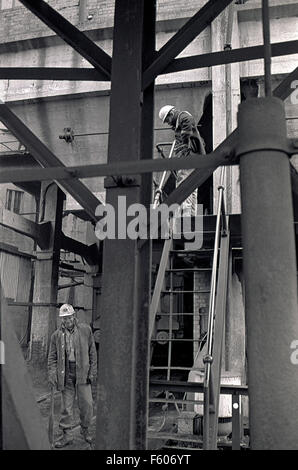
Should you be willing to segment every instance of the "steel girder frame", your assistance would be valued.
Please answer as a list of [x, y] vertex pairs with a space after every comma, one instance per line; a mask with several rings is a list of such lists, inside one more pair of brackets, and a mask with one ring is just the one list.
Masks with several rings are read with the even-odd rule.
[[[129, 403], [129, 446], [130, 448], [134, 448], [138, 447], [141, 448], [144, 444], [143, 438], [138, 439], [137, 435], [138, 436], [143, 436], [144, 434], [139, 420], [138, 425], [135, 419], [135, 412], [136, 410], [134, 406], [133, 401], [136, 397], [135, 392], [136, 394], [136, 387], [130, 387], [130, 397], [131, 401]], [[178, 52], [176, 52], [171, 58], [171, 54], [168, 55], [166, 49], [164, 49], [163, 52], [166, 52], [165, 59], [162, 56], [162, 54], [158, 56], [158, 53], [156, 53], [156, 62], [151, 62], [151, 66], [147, 66], [147, 70], [146, 85], [148, 82], [148, 86], [151, 84], [157, 74], [161, 73], [167, 65], [167, 63], [170, 63]], [[194, 171], [190, 177], [185, 181], [183, 186], [179, 187], [173, 194], [172, 197], [168, 198], [168, 202], [178, 200], [182, 198], [188, 191], [192, 193], [193, 187], [198, 186], [198, 172]], [[106, 448], [111, 445], [111, 442], [115, 442], [111, 436], [112, 432], [112, 428], [108, 429], [108, 436], [105, 440], [105, 444], [101, 441], [100, 440], [100, 436], [97, 440], [99, 444], [100, 448]], [[139, 301], [136, 288], [135, 290], [136, 279], [135, 275], [137, 271], [135, 270], [129, 284], [134, 284], [134, 290], [135, 296], [134, 301], [138, 300], [137, 301], [138, 305], [140, 305], [138, 302]], [[236, 134], [234, 133], [225, 141], [225, 145], [230, 144], [235, 144]], [[133, 364], [129, 364], [131, 369], [136, 365], [137, 357], [134, 353], [136, 352], [137, 348], [134, 348], [134, 352], [129, 359], [132, 359]], [[135, 329], [137, 322], [137, 320], [130, 325], [133, 325], [133, 340], [137, 342], [137, 333]], [[118, 434], [119, 441], [116, 437], [117, 445], [118, 443], [121, 449], [125, 439]], [[102, 402], [103, 408], [105, 405], [105, 394], [107, 390], [103, 388], [100, 392], [102, 392]], [[205, 174], [201, 176], [200, 181], [202, 182], [210, 175], [210, 170], [203, 173]], [[139, 80], [133, 77], [137, 84], [137, 91], [133, 92], [133, 96], [135, 99], [136, 93], [140, 91]], [[135, 113], [133, 113], [134, 121], [140, 124], [140, 121], [145, 122], [139, 117], [137, 117]], [[105, 424], [106, 428], [109, 428], [109, 421], [107, 418], [107, 414], [106, 410], [104, 411], [106, 422], [105, 420]], [[127, 6], [132, 7], [136, 2], [125, 0], [125, 4], [126, 6], [126, 1], [128, 2]], [[112, 112], [116, 117], [116, 111], [111, 109], [111, 125], [113, 121]], [[119, 372], [120, 375], [122, 371], [117, 363], [117, 367], [114, 373]], [[120, 397], [117, 395], [117, 401], [114, 395], [114, 404], [119, 402], [118, 401]], [[133, 104], [127, 107], [131, 110], [135, 104], [135, 100], [133, 100]], [[120, 32], [124, 25], [119, 24], [119, 35], [120, 37]], [[117, 305], [117, 303], [111, 300], [109, 305]], [[133, 303], [134, 310], [135, 314], [137, 312], [135, 303]], [[116, 2], [118, 6], [120, 12], [121, 7], [120, 6], [120, 1]], [[140, 403], [140, 407], [144, 407], [144, 402]], [[113, 156], [113, 152], [111, 149], [109, 155]], [[114, 260], [116, 254], [111, 252]], [[119, 120], [115, 117], [115, 121], [119, 124]], [[121, 62], [119, 55], [118, 57], [119, 65]], [[121, 89], [121, 85], [118, 80], [119, 89]], [[210, 2], [206, 5], [210, 5], [215, 2]], [[153, 74], [152, 72], [155, 67], [157, 67]], [[121, 334], [116, 337], [121, 339]], [[141, 149], [137, 145], [136, 150]], [[188, 183], [190, 183], [188, 189], [186, 189]], [[115, 195], [118, 189], [114, 189]], [[109, 302], [107, 299], [106, 303], [108, 306]], [[140, 432], [135, 432], [137, 428]], [[131, 256], [130, 260], [135, 259]], [[137, 378], [134, 374], [133, 379]], [[183, 49], [187, 44], [186, 44], [181, 48]], [[114, 82], [117, 83], [116, 77]], [[115, 109], [117, 109], [117, 105], [115, 105]], [[116, 128], [116, 124], [114, 124], [114, 128]], [[130, 273], [132, 273], [132, 269], [130, 269]], [[133, 369], [135, 373], [136, 367]], [[129, 75], [128, 70], [126, 75]], [[113, 364], [114, 369], [116, 364]], [[126, 67], [122, 64], [124, 69]], [[107, 257], [106, 259], [106, 266], [107, 264]], [[132, 191], [137, 192], [135, 189]], [[126, 308], [129, 303], [127, 302]], [[120, 379], [118, 378], [118, 384]], [[149, 71], [152, 75], [150, 76]], [[128, 143], [129, 138], [126, 142]], [[23, 2], [24, 4], [28, 2]], [[35, 3], [40, 3], [39, 1]], [[129, 32], [133, 35], [131, 31]], [[121, 308], [119, 310], [121, 313]], [[108, 284], [105, 285], [108, 287]], [[150, 111], [148, 114], [150, 115]], [[122, 151], [122, 147], [120, 150]], [[113, 267], [115, 268], [115, 264]], [[126, 400], [126, 404], [128, 404]], [[102, 442], [102, 446], [100, 443]], [[122, 5], [124, 4], [123, 1]], [[116, 55], [115, 58], [118, 56]], [[133, 254], [130, 252], [131, 255]], [[113, 97], [113, 91], [112, 94]], [[131, 347], [131, 341], [130, 344]], [[112, 415], [111, 418], [112, 421]], [[127, 438], [126, 441], [127, 444]], [[121, 17], [120, 13], [119, 14]], [[136, 61], [137, 63], [137, 58]], [[140, 94], [139, 97], [140, 99]], [[107, 297], [108, 299], [108, 294]], [[106, 371], [107, 373], [107, 368]], [[126, 429], [127, 431], [127, 426]], [[135, 343], [134, 346], [135, 347]]]
[[[139, 249], [137, 240], [131, 240], [125, 234], [123, 239], [106, 239], [104, 243], [103, 264], [103, 282], [102, 287], [99, 353], [99, 374], [97, 418], [96, 449], [144, 449], [146, 445], [148, 376], [148, 344], [150, 243]], [[108, 161], [112, 163], [128, 160], [137, 162], [146, 156], [152, 158], [153, 138], [153, 85], [143, 96], [141, 88], [141, 79], [145, 61], [153, 55], [155, 40], [155, 1], [139, 0], [116, 0], [115, 5], [112, 75]], [[132, 179], [131, 184], [118, 187], [114, 179], [106, 179], [107, 192], [106, 199], [115, 209], [116, 219], [127, 216], [118, 209], [118, 198], [124, 195], [127, 205], [138, 202], [148, 206], [151, 201], [152, 184], [151, 174], [140, 178]], [[117, 221], [123, 224], [126, 234], [126, 221]]]

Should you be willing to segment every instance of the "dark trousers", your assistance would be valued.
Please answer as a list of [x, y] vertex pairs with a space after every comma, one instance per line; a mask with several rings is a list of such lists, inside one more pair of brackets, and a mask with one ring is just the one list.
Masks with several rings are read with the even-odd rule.
[[73, 426], [73, 407], [76, 394], [77, 394], [78, 405], [80, 414], [80, 422], [82, 428], [87, 428], [91, 425], [91, 421], [93, 414], [93, 404], [91, 386], [90, 384], [76, 384], [76, 376], [75, 363], [69, 363], [69, 365], [66, 376], [65, 387], [62, 393], [62, 407], [61, 418], [58, 426], [67, 434], [71, 434], [71, 430]]

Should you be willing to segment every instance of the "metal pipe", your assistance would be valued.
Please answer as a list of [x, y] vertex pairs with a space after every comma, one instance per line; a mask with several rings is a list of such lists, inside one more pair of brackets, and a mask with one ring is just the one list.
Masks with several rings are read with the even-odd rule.
[[279, 99], [271, 98], [249, 99], [240, 105], [238, 114], [239, 136], [237, 154], [240, 158], [240, 169], [242, 212], [242, 225], [244, 256], [245, 302], [247, 327], [248, 377], [250, 412], [251, 449], [298, 449], [298, 403], [297, 399], [298, 381], [298, 369], [291, 359], [293, 341], [298, 339], [297, 288], [295, 242], [289, 159], [285, 149], [287, 138], [283, 103]]
[[269, 4], [268, 0], [262, 0], [262, 24], [263, 28], [264, 50], [264, 60], [265, 82], [265, 96], [272, 96], [271, 70], [271, 57], [272, 55], [270, 39], [270, 25], [269, 8]]
[[207, 339], [207, 353], [203, 360], [205, 365], [204, 378], [204, 406], [203, 429], [203, 447], [205, 450], [209, 449], [209, 416], [210, 394], [210, 371], [212, 360], [213, 333], [214, 325], [215, 299], [217, 274], [218, 257], [220, 233], [220, 227], [222, 211], [223, 194], [224, 188], [223, 183], [225, 176], [225, 168], [221, 168], [220, 184], [218, 188], [219, 192], [216, 226], [212, 271], [211, 280], [210, 296], [208, 316]]

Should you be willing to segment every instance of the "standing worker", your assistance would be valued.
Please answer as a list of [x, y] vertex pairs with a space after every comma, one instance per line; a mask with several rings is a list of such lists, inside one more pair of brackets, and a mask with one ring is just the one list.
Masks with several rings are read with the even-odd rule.
[[[159, 117], [163, 123], [167, 123], [171, 127], [175, 134], [175, 146], [174, 148], [175, 156], [180, 157], [187, 157], [191, 152], [200, 154], [202, 155], [206, 153], [204, 142], [198, 130], [193, 117], [188, 111], [181, 111], [172, 105], [164, 105], [159, 112]], [[197, 202], [197, 189], [183, 202], [182, 206], [185, 216], [196, 215], [195, 211]], [[182, 183], [193, 170], [182, 169], [178, 171], [177, 180], [177, 186]]]
[[61, 439], [55, 443], [55, 448], [61, 448], [73, 442], [72, 428], [73, 408], [75, 396], [77, 393], [78, 405], [80, 413], [81, 433], [85, 440], [91, 445], [92, 440], [90, 430], [91, 421], [93, 414], [93, 405], [91, 383], [96, 379], [97, 369], [97, 355], [93, 335], [89, 325], [82, 323], [78, 324], [75, 314], [74, 308], [68, 304], [63, 304], [59, 311], [59, 316], [62, 320], [61, 325], [51, 336], [50, 346], [48, 358], [48, 376], [50, 385], [62, 392], [62, 409], [59, 427], [63, 433]]

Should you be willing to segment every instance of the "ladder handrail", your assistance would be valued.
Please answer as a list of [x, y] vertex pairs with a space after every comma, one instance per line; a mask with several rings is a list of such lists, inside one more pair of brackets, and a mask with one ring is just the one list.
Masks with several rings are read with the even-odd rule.
[[[153, 205], [153, 209], [156, 209], [159, 203], [161, 194], [162, 194], [163, 189], [166, 177], [168, 170], [165, 170], [162, 175], [162, 177], [158, 186], [158, 187], [155, 192]], [[170, 153], [168, 159], [172, 158], [173, 153], [176, 141], [174, 140], [171, 145]], [[167, 145], [169, 144], [167, 143], [166, 143]]]
[[[172, 245], [172, 221], [169, 221], [169, 238], [165, 240], [161, 258], [158, 272], [150, 305], [149, 312], [149, 338], [151, 339], [153, 332], [155, 319], [157, 311], [161, 293], [162, 287], [162, 280], [164, 279], [170, 252]], [[158, 187], [155, 192], [154, 200], [153, 205], [153, 209], [156, 209], [160, 201], [160, 196], [161, 196], [165, 180], [167, 173], [166, 169], [163, 174]], [[170, 153], [168, 158], [172, 158], [173, 153], [175, 145], [175, 139], [172, 143], [166, 142], [155, 145], [160, 152], [159, 145], [171, 145]]]
[[225, 174], [225, 168], [221, 167], [220, 185], [218, 187], [219, 194], [217, 212], [215, 237], [212, 269], [210, 295], [208, 314], [207, 339], [207, 352], [203, 359], [204, 365], [204, 382], [203, 380], [204, 388], [204, 448], [209, 448], [209, 414], [210, 400], [212, 405], [214, 405], [215, 399], [213, 387], [210, 387], [210, 376], [211, 366], [213, 359], [212, 355], [214, 335], [215, 307], [217, 279], [217, 272], [219, 253], [219, 246], [221, 231], [223, 235], [227, 232], [227, 223], [224, 199], [223, 195], [224, 193], [224, 185], [223, 185]]
[[[205, 371], [204, 382], [207, 386], [209, 385], [210, 371], [210, 367], [212, 360], [213, 331], [214, 320], [215, 302], [216, 287], [218, 258], [219, 248], [220, 233], [221, 223], [221, 218], [223, 210], [223, 203], [224, 205], [223, 196], [224, 187], [221, 183], [218, 188], [219, 194], [215, 236], [214, 249], [212, 269], [211, 282], [210, 297], [208, 315], [207, 340], [207, 353], [204, 359], [205, 365]], [[221, 182], [223, 181], [225, 170], [223, 167], [221, 170]]]
[[165, 240], [161, 258], [160, 262], [157, 276], [153, 293], [149, 309], [149, 338], [151, 339], [153, 332], [155, 319], [159, 303], [162, 287], [163, 289], [163, 281], [167, 267], [169, 256], [170, 251], [172, 246], [172, 236], [170, 231], [169, 238]]

